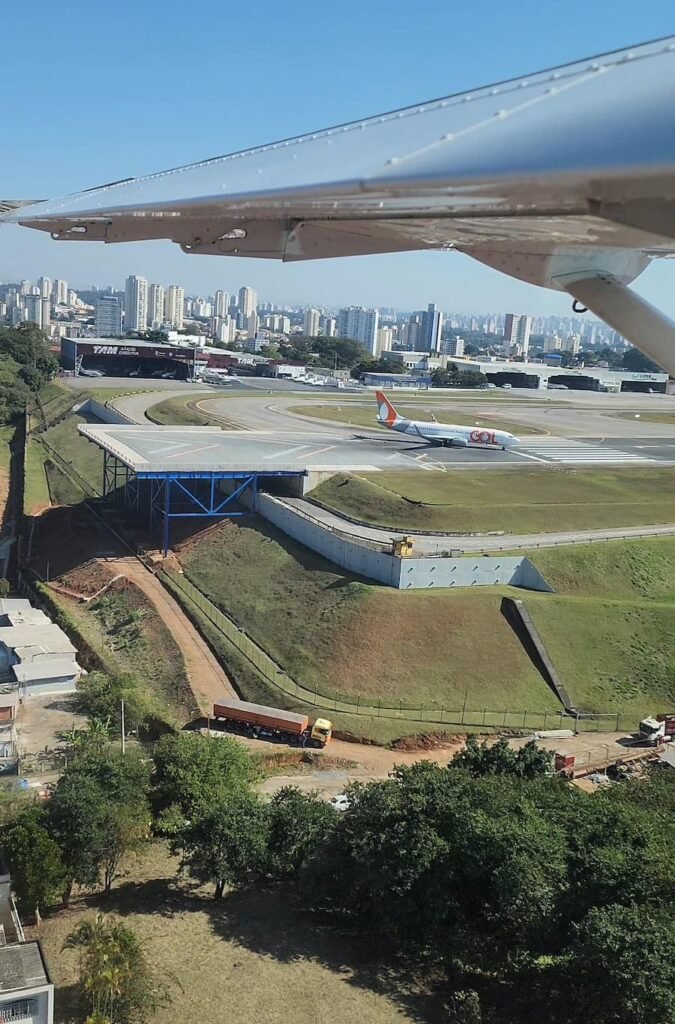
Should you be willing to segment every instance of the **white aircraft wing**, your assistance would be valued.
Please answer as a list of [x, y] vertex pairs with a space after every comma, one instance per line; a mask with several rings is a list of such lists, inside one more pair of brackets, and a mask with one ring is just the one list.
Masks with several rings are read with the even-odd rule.
[[566, 290], [675, 372], [675, 327], [624, 287], [642, 271], [651, 257], [675, 255], [675, 41], [675, 37], [332, 128], [140, 178], [132, 178], [54, 200], [0, 212], [0, 219], [47, 231], [57, 240], [121, 242], [165, 237], [191, 253], [275, 258], [288, 261], [421, 249], [458, 249], [489, 265], [530, 283]]

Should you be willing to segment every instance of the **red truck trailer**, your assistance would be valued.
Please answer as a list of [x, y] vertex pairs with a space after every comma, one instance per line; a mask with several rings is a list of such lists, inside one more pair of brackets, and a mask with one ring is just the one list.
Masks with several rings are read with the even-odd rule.
[[308, 716], [239, 700], [225, 700], [214, 704], [213, 717], [250, 735], [263, 737], [268, 736], [281, 738], [287, 742], [300, 743], [304, 741], [307, 745], [324, 747], [330, 740], [332, 733], [332, 723], [325, 719], [317, 719], [312, 726]]

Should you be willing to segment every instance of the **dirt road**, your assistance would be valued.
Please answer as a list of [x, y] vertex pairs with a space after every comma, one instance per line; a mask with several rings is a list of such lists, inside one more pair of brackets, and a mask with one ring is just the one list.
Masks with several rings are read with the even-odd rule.
[[122, 574], [132, 581], [152, 603], [160, 617], [170, 631], [183, 654], [191, 687], [201, 712], [205, 715], [211, 712], [213, 703], [223, 698], [238, 698], [236, 693], [226, 673], [211, 651], [208, 645], [174, 599], [154, 576], [134, 557], [118, 558], [109, 558], [105, 560], [115, 572]]

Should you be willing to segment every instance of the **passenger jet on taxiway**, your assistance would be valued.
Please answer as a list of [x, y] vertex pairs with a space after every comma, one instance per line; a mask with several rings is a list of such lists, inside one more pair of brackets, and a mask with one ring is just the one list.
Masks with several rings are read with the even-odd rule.
[[439, 423], [434, 418], [431, 422], [412, 420], [400, 416], [382, 391], [375, 391], [378, 405], [378, 422], [392, 430], [417, 437], [432, 444], [460, 447], [496, 448], [505, 450], [519, 443], [519, 439], [506, 431], [471, 426]]

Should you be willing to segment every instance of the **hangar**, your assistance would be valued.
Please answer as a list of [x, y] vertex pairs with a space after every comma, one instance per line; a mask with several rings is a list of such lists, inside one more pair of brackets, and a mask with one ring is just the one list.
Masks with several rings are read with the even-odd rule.
[[198, 349], [133, 339], [129, 340], [98, 338], [63, 338], [61, 342], [61, 359], [64, 369], [73, 371], [77, 375], [82, 372], [94, 371], [107, 376], [122, 377], [157, 378], [184, 380], [195, 375]]
[[545, 389], [550, 385], [560, 386], [573, 390], [583, 390], [621, 392], [665, 393], [669, 374], [661, 372], [635, 372], [595, 366], [565, 368], [538, 362], [516, 362], [505, 360], [489, 360], [453, 358], [452, 362], [462, 371], [475, 371], [485, 374], [490, 382], [498, 385], [509, 384], [513, 387]]

